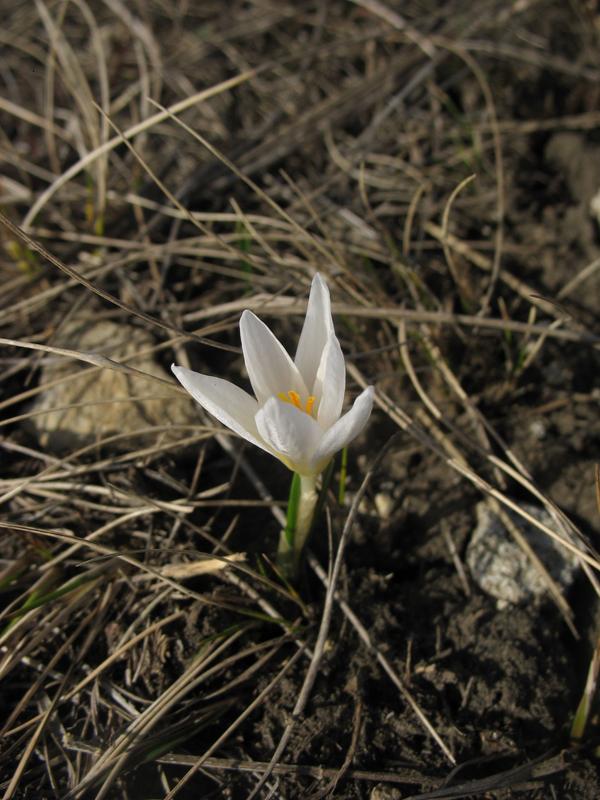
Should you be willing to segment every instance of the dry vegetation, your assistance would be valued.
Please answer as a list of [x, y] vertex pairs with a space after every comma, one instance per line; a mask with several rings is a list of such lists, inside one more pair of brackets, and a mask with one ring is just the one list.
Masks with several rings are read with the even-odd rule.
[[[594, 649], [599, 564], [593, 464], [598, 452], [598, 231], [589, 204], [600, 187], [599, 18], [593, 2], [385, 2], [361, 0], [215, 2], [2, 1], [0, 97], [0, 279], [0, 465], [0, 798], [373, 798], [598, 798], [600, 789], [593, 748], [596, 719], [584, 703], [571, 731]], [[377, 408], [368, 431], [349, 451], [345, 497], [338, 468], [300, 587], [285, 586], [271, 565], [290, 477], [270, 457], [246, 448], [193, 405], [168, 372], [172, 361], [243, 383], [237, 324], [242, 309], [253, 308], [290, 344], [296, 340], [311, 276], [318, 270], [328, 277], [339, 336], [349, 364], [349, 400], [367, 383], [377, 388]], [[548, 586], [543, 598], [502, 609], [475, 584], [464, 561], [478, 501], [501, 516]], [[534, 524], [579, 559], [579, 575], [571, 589], [556, 582], [508, 510], [532, 521], [524, 501], [545, 505], [551, 522]], [[593, 696], [597, 660], [592, 660], [587, 699]]]

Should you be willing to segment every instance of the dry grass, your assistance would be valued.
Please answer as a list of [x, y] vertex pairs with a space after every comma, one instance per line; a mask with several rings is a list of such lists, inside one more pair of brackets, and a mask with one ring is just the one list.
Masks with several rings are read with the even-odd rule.
[[[558, 264], [566, 253], [555, 239], [528, 241], [519, 226], [523, 193], [519, 170], [531, 155], [531, 137], [557, 130], [585, 131], [599, 124], [592, 102], [599, 75], [584, 7], [570, 16], [555, 4], [486, 2], [475, 16], [469, 4], [402, 4], [402, 15], [377, 0], [319, 3], [166, 3], [4, 2], [0, 110], [1, 299], [0, 500], [0, 673], [4, 712], [0, 736], [0, 797], [70, 798], [226, 796], [229, 769], [249, 796], [269, 797], [311, 785], [314, 796], [366, 797], [375, 782], [399, 783], [425, 791], [459, 758], [454, 744], [438, 731], [445, 707], [425, 708], [412, 691], [410, 661], [390, 655], [390, 645], [369, 631], [345, 589], [343, 553], [358, 517], [376, 520], [374, 500], [391, 461], [416, 452], [485, 498], [543, 573], [553, 602], [575, 639], [583, 633], [571, 602], [505, 512], [512, 510], [577, 555], [594, 593], [600, 593], [590, 519], [569, 517], [532, 473], [513, 426], [525, 425], [521, 397], [551, 362], [580, 353], [592, 360], [600, 342], [593, 325], [599, 261], [571, 251], [572, 272], [550, 293], [537, 268], [540, 254]], [[310, 279], [317, 269], [327, 277], [349, 370], [349, 396], [375, 383], [378, 409], [371, 434], [351, 451], [349, 507], [328, 512], [330, 545], [311, 555], [308, 595], [283, 584], [269, 561], [281, 521], [286, 477], [198, 412], [198, 423], [149, 420], [135, 429], [105, 429], [60, 452], [32, 435], [32, 426], [49, 412], [34, 405], [36, 399], [84, 377], [93, 383], [111, 371], [127, 382], [128, 395], [112, 399], [70, 399], [53, 411], [87, 413], [154, 400], [165, 414], [173, 404], [189, 415], [189, 400], [167, 375], [171, 361], [240, 380], [239, 313], [252, 307], [290, 341], [298, 328]], [[336, 649], [336, 636], [356, 636], [378, 677], [411, 712], [438, 767], [410, 764], [368, 770], [354, 764], [364, 699], [355, 704], [352, 736], [338, 766], [287, 763], [286, 745], [307, 714], [326, 650]], [[255, 715], [288, 680], [300, 695], [269, 761], [245, 749]], [[115, 346], [91, 352], [69, 338], [73, 322], [127, 324], [151, 334], [152, 345], [125, 357]], [[579, 105], [516, 117], [515, 82], [545, 87], [552, 78], [580, 94]], [[598, 398], [586, 387], [566, 396], [534, 395], [538, 418], [565, 404], [594, 405]], [[555, 16], [581, 53], [574, 63], [549, 42]], [[437, 526], [468, 594], [471, 585], [444, 520]], [[550, 529], [520, 507], [525, 495], [546, 506], [555, 522]], [[47, 378], [47, 366], [67, 361], [68, 374]], [[511, 786], [524, 779], [520, 772], [487, 787]], [[397, 430], [383, 463], [376, 453]], [[152, 776], [152, 789], [135, 783], [136, 775]], [[550, 21], [537, 32], [539, 13]]]

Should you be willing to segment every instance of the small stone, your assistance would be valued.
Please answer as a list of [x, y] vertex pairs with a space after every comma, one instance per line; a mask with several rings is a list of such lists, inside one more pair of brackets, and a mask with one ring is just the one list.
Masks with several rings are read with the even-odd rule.
[[391, 787], [385, 784], [378, 784], [371, 789], [370, 800], [401, 800], [402, 796], [400, 791], [397, 788]]
[[394, 504], [392, 497], [390, 495], [383, 492], [379, 492], [374, 497], [374, 503], [380, 518], [386, 520], [390, 517]]
[[[548, 592], [547, 586], [539, 570], [513, 538], [497, 516], [482, 501], [476, 508], [478, 522], [467, 549], [466, 561], [474, 580], [483, 591], [497, 599], [499, 608], [541, 598]], [[508, 515], [525, 538], [558, 586], [567, 589], [573, 581], [579, 565], [576, 557], [544, 533], [509, 510]], [[550, 514], [540, 506], [522, 503], [522, 509], [552, 530], [556, 530], [556, 523]], [[561, 530], [557, 530], [564, 539], [568, 536]]]
[[[130, 449], [165, 440], [170, 441], [193, 433], [174, 429], [176, 425], [198, 425], [200, 421], [198, 411], [188, 397], [179, 391], [174, 383], [173, 388], [150, 379], [106, 368], [86, 374], [87, 364], [66, 358], [49, 356], [41, 372], [40, 385], [69, 378], [43, 391], [37, 398], [32, 408], [34, 412], [46, 411], [30, 418], [28, 424], [44, 449], [58, 452], [92, 443], [115, 434], [122, 434], [154, 426], [164, 426], [164, 430], [123, 438], [109, 445], [118, 450]], [[74, 321], [63, 329], [57, 346], [101, 355], [162, 378], [170, 377], [154, 359], [151, 352], [140, 356], [143, 351], [150, 351], [155, 342], [145, 330], [127, 324], [105, 321], [95, 323]], [[76, 408], [63, 408], [78, 403]], [[142, 397], [137, 400], [127, 400], [131, 397]]]
[[593, 197], [590, 202], [590, 210], [591, 214], [595, 219], [600, 226], [600, 190], [598, 190]]
[[544, 421], [540, 419], [536, 419], [530, 422], [529, 431], [532, 437], [540, 441], [544, 439], [546, 435], [547, 431], [546, 425]]

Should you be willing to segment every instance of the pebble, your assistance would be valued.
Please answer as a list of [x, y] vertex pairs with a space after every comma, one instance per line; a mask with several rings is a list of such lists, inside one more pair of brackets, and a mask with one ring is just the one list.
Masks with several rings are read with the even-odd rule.
[[599, 226], [600, 224], [600, 190], [598, 190], [593, 197], [590, 202], [590, 212], [595, 219]]
[[383, 520], [388, 520], [394, 507], [394, 500], [390, 495], [384, 492], [380, 492], [374, 495], [374, 504], [379, 516]]
[[539, 441], [543, 440], [546, 436], [547, 432], [547, 427], [545, 423], [542, 419], [535, 419], [530, 422], [529, 427], [529, 432], [532, 437]]
[[371, 791], [370, 796], [370, 800], [401, 800], [402, 794], [397, 788], [391, 787], [385, 784], [377, 784]]
[[[173, 429], [173, 425], [198, 425], [200, 421], [198, 410], [186, 395], [167, 385], [107, 368], [86, 374], [87, 364], [67, 358], [47, 356], [40, 377], [40, 385], [65, 378], [69, 379], [50, 387], [38, 395], [31, 410], [48, 412], [30, 417], [27, 424], [45, 450], [61, 453], [66, 449], [83, 446], [111, 435], [133, 431], [155, 425], [166, 426], [166, 430], [127, 438], [110, 444], [111, 449], [123, 450], [135, 448], [160, 441], [172, 441], [194, 432]], [[103, 355], [115, 361], [123, 361], [129, 356], [128, 365], [145, 372], [164, 378], [170, 378], [162, 366], [157, 363], [151, 353], [142, 356], [138, 354], [153, 347], [155, 342], [151, 335], [142, 329], [127, 324], [101, 320], [93, 324], [87, 321], [71, 321], [60, 333], [59, 341], [52, 341], [56, 346]], [[74, 408], [53, 411], [72, 404], [84, 404]], [[130, 396], [141, 396], [146, 399], [127, 401]]]
[[[466, 561], [474, 581], [486, 593], [497, 599], [498, 608], [542, 598], [549, 590], [539, 570], [512, 537], [498, 517], [482, 501], [476, 508], [478, 522], [467, 549]], [[571, 585], [579, 566], [576, 557], [541, 531], [512, 512], [508, 511], [510, 517], [555, 581], [561, 588], [566, 589]], [[521, 508], [539, 521], [566, 538], [566, 534], [557, 528], [557, 524], [547, 510], [537, 505], [522, 503]]]

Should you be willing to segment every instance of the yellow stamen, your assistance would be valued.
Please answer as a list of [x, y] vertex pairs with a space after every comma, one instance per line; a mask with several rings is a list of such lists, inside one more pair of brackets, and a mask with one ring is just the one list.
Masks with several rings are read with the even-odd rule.
[[291, 389], [288, 394], [290, 401], [294, 406], [300, 410], [302, 410], [302, 407], [299, 394]]
[[277, 397], [284, 402], [288, 403], [293, 405], [300, 410], [304, 410], [302, 408], [300, 397], [298, 393], [292, 390], [291, 390], [286, 393], [281, 392], [277, 394]]
[[310, 415], [312, 415], [313, 408], [317, 397], [311, 395], [307, 399], [305, 406], [303, 408], [300, 396], [295, 390], [291, 390], [286, 393], [282, 392], [278, 393], [277, 396], [282, 402], [288, 403], [293, 405], [300, 410], [305, 412]]

